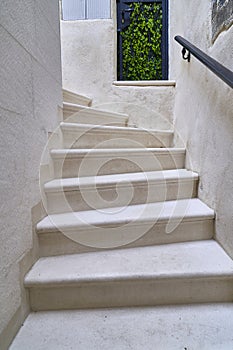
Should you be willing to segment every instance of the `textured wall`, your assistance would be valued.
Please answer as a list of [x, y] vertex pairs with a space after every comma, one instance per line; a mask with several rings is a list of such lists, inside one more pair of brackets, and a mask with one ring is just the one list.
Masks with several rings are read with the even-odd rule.
[[[232, 233], [233, 217], [233, 132], [233, 91], [223, 82], [193, 57], [190, 63], [181, 59], [181, 46], [174, 42], [171, 46], [171, 65], [172, 77], [177, 80], [177, 92], [175, 106], [175, 123], [176, 129], [181, 135], [187, 145], [188, 155], [187, 166], [200, 173], [199, 197], [216, 211], [216, 238], [233, 258], [233, 237]], [[212, 46], [212, 23], [211, 19], [212, 11], [210, 0], [199, 0], [198, 2], [190, 0], [178, 0], [171, 4], [171, 16], [172, 20], [171, 35], [180, 34], [207, 53], [233, 71], [233, 27], [221, 33]], [[185, 12], [185, 16], [179, 15]], [[192, 15], [198, 12], [198, 16]]]
[[52, 131], [58, 122], [58, 107], [62, 104], [61, 87], [61, 73], [58, 1], [26, 0], [19, 1], [7, 0], [0, 0], [0, 41], [1, 45], [0, 64], [0, 125], [1, 131], [0, 146], [1, 150], [0, 155], [1, 178], [0, 182], [1, 202], [1, 211], [0, 220], [1, 224], [0, 241], [0, 348], [4, 349], [27, 312], [27, 300], [20, 282], [23, 275], [33, 262], [37, 252], [31, 252], [33, 238], [32, 231], [32, 213], [35, 218], [39, 215], [39, 207], [40, 197], [38, 177], [39, 173], [40, 157], [48, 136], [48, 132]]
[[212, 0], [212, 39], [214, 40], [221, 31], [229, 27], [233, 22], [233, 1], [231, 0]]

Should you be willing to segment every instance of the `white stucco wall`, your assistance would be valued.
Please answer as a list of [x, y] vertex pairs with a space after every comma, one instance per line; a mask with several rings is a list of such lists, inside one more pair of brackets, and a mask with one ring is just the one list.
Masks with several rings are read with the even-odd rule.
[[[170, 128], [170, 124], [173, 120], [173, 110], [175, 90], [174, 86], [166, 87], [160, 87], [156, 86], [150, 87], [128, 87], [116, 86], [112, 84], [117, 78], [117, 51], [116, 28], [115, 1], [112, 1], [112, 19], [104, 20], [61, 21], [62, 66], [63, 82], [63, 88], [86, 95], [93, 98], [93, 105], [121, 112], [128, 112], [130, 115], [130, 123], [145, 127], [153, 127]], [[129, 103], [133, 105], [128, 106]]]
[[[233, 175], [233, 91], [223, 82], [192, 56], [190, 64], [182, 60], [180, 52], [182, 47], [174, 42], [171, 47], [171, 66], [172, 78], [177, 80], [177, 92], [175, 104], [175, 126], [187, 146], [188, 153], [187, 166], [200, 173], [199, 197], [216, 211], [216, 238], [223, 246], [228, 253], [233, 257]], [[171, 3], [171, 32], [173, 36], [178, 33], [233, 71], [233, 26], [227, 31], [221, 33], [213, 45], [212, 43], [211, 22], [211, 0], [196, 1], [188, 0], [177, 0]]]
[[104, 94], [109, 93], [110, 85], [115, 79], [115, 74], [114, 69], [115, 65], [114, 58], [114, 49], [115, 45], [114, 40], [114, 28], [112, 19], [107, 20], [88, 20], [66, 21], [61, 21], [62, 64], [63, 84], [65, 89], [77, 91], [87, 95], [94, 99], [94, 102], [106, 102], [105, 98], [109, 98], [107, 95], [104, 99]]
[[0, 5], [0, 41], [1, 45], [0, 64], [0, 128], [1, 132], [0, 145], [0, 156], [1, 178], [0, 182], [1, 204], [1, 211], [0, 220], [1, 224], [0, 239], [0, 348], [5, 349], [8, 343], [27, 313], [28, 309], [27, 299], [22, 285], [23, 275], [30, 267], [37, 255], [36, 244], [34, 251], [31, 250], [33, 241], [32, 226], [40, 215], [39, 167], [41, 154], [48, 137], [48, 132], [52, 131], [58, 123], [58, 107], [62, 105], [60, 48], [58, 0], [49, 1], [41, 0], [25, 0], [21, 1], [1, 0]]

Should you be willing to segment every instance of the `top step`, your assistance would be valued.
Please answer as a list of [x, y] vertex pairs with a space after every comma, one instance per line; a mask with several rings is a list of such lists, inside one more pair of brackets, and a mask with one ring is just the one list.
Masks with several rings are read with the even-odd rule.
[[90, 106], [92, 102], [93, 101], [89, 98], [85, 96], [77, 94], [73, 92], [63, 89], [63, 100], [64, 102], [78, 104], [84, 106]]

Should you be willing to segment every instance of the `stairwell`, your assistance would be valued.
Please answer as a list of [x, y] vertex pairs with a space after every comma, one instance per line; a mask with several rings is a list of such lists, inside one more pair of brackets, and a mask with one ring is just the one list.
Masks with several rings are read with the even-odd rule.
[[[29, 293], [31, 313], [12, 344], [11, 349], [196, 349], [230, 349], [232, 342], [233, 261], [214, 239], [214, 211], [198, 198], [198, 174], [185, 169], [185, 149], [173, 147], [173, 130], [146, 130], [129, 125], [127, 115], [91, 107], [91, 99], [64, 90], [63, 121], [60, 125], [62, 147], [50, 149], [50, 155], [53, 178], [43, 184], [42, 189], [47, 215], [36, 227], [40, 251], [40, 258], [25, 277], [24, 284]], [[207, 346], [200, 344], [201, 334], [207, 339]]]

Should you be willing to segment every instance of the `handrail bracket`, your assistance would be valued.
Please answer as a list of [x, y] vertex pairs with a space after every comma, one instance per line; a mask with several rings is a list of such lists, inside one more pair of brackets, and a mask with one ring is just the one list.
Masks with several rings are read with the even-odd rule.
[[232, 88], [233, 88], [233, 71], [224, 66], [219, 62], [205, 53], [194, 45], [184, 38], [180, 36], [175, 36], [175, 40], [182, 46], [182, 55], [183, 59], [188, 61], [190, 63], [191, 55], [195, 57], [196, 58], [209, 69], [227, 84]]
[[183, 59], [188, 61], [189, 63], [191, 59], [191, 54], [189, 50], [188, 50], [184, 47], [183, 46], [182, 53], [182, 57]]

